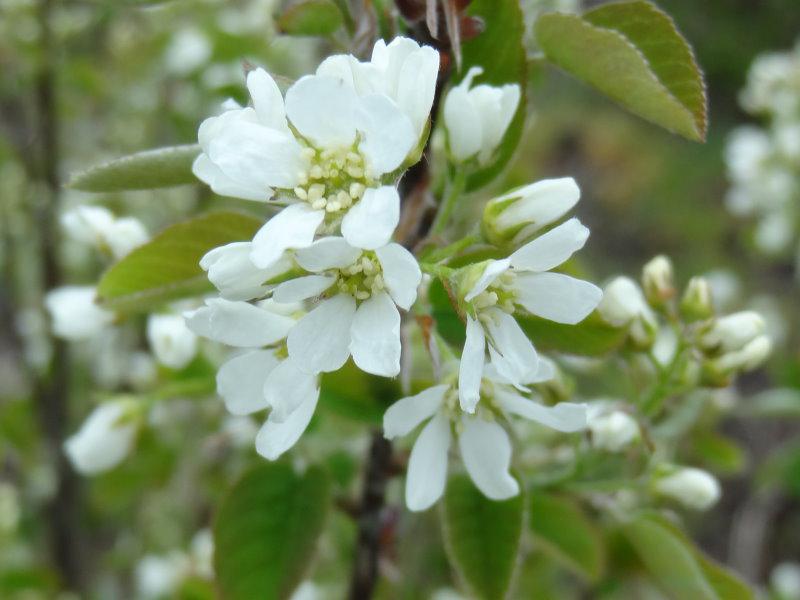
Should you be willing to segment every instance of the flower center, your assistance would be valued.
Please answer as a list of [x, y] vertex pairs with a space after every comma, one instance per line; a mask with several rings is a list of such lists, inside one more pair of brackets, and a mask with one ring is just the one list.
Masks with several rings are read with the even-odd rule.
[[509, 314], [514, 314], [515, 308], [516, 293], [514, 286], [516, 276], [513, 272], [509, 270], [500, 275], [482, 292], [475, 297], [472, 301], [473, 306], [478, 310], [494, 307], [498, 308]]
[[349, 208], [362, 197], [366, 188], [371, 186], [373, 182], [368, 175], [363, 155], [354, 146], [349, 148], [331, 149], [320, 150], [307, 145], [302, 152], [310, 167], [300, 177], [301, 184], [294, 189], [295, 196], [307, 202], [314, 210], [325, 210], [327, 214], [334, 215]]
[[339, 292], [350, 294], [358, 301], [363, 301], [368, 299], [374, 294], [385, 290], [385, 284], [381, 265], [374, 252], [366, 251], [352, 264], [336, 271], [337, 280], [335, 285]]

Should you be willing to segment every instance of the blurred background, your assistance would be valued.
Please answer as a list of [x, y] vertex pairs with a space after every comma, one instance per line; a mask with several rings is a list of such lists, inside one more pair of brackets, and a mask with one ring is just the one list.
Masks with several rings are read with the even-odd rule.
[[[153, 192], [89, 195], [62, 187], [72, 173], [104, 160], [154, 147], [195, 142], [198, 124], [229, 97], [245, 103], [242, 62], [266, 66], [272, 73], [291, 79], [311, 70], [328, 53], [350, 50], [336, 42], [280, 35], [273, 18], [280, 0], [176, 0], [164, 3], [130, 0], [0, 0], [0, 461], [0, 597], [53, 598], [64, 576], [101, 598], [132, 597], [137, 561], [147, 553], [168, 560], [197, 561], [197, 582], [183, 597], [212, 597], [203, 577], [203, 533], [211, 510], [237, 467], [237, 422], [210, 438], [191, 435], [221, 417], [219, 400], [170, 405], [172, 414], [143, 435], [135, 455], [120, 468], [95, 479], [79, 479], [60, 456], [60, 442], [82, 422], [99, 389], [117, 389], [132, 364], [115, 362], [114, 351], [128, 342], [113, 340], [102, 350], [107, 364], [87, 365], [81, 353], [97, 353], [97, 348], [69, 347], [52, 339], [42, 301], [44, 290], [66, 283], [93, 284], [104, 263], [84, 247], [59, 240], [58, 217], [67, 208], [90, 201], [139, 218], [151, 232], [201, 208], [238, 203], [212, 197], [204, 186], [186, 186]], [[529, 100], [534, 111], [515, 161], [495, 191], [540, 178], [573, 175], [584, 193], [577, 214], [593, 231], [581, 266], [598, 282], [620, 272], [636, 277], [644, 263], [658, 253], [672, 258], [680, 283], [702, 273], [712, 280], [716, 302], [728, 311], [754, 307], [767, 316], [776, 347], [768, 366], [741, 379], [737, 393], [741, 405], [766, 388], [800, 388], [800, 320], [794, 252], [766, 256], [753, 246], [754, 220], [733, 215], [724, 202], [731, 183], [726, 173], [725, 144], [733, 127], [762, 121], [743, 110], [738, 98], [753, 59], [762, 52], [789, 51], [800, 34], [800, 8], [796, 0], [659, 0], [693, 46], [707, 80], [711, 126], [706, 144], [694, 144], [641, 121], [568, 76], [531, 60]], [[752, 581], [767, 585], [777, 564], [800, 559], [800, 419], [744, 412], [746, 419], [734, 411], [721, 427], [726, 436], [722, 463], [705, 465], [723, 478], [722, 503], [691, 525], [702, 548]], [[416, 560], [432, 590], [445, 567], [442, 556]], [[322, 548], [322, 564], [333, 571], [352, 534], [342, 522], [341, 547]], [[345, 482], [357, 468], [341, 453], [330, 459]], [[70, 405], [59, 404], [60, 390], [69, 389]], [[524, 2], [528, 11], [547, 3]]]

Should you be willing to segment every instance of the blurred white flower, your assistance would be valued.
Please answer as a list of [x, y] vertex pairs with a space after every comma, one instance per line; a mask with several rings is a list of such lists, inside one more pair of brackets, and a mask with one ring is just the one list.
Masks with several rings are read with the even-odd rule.
[[120, 258], [147, 241], [149, 237], [147, 231], [139, 220], [132, 217], [117, 218], [107, 209], [101, 206], [83, 205], [75, 208], [63, 214], [61, 218], [62, 226], [69, 237], [76, 241], [110, 253], [115, 258]]
[[606, 285], [603, 291], [603, 297], [597, 308], [604, 320], [616, 327], [628, 326], [632, 339], [638, 344], [646, 346], [653, 342], [658, 328], [658, 323], [652, 310], [646, 301], [642, 291], [636, 282], [626, 276], [619, 276]]
[[714, 349], [724, 352], [739, 350], [759, 336], [764, 333], [766, 325], [762, 316], [754, 311], [742, 311], [715, 319], [709, 328], [705, 331], [700, 340], [703, 347], [709, 349]]
[[770, 584], [772, 589], [777, 596], [777, 600], [800, 600], [800, 563], [794, 562], [782, 562], [775, 566], [772, 571], [769, 578]]
[[592, 445], [596, 448], [618, 453], [640, 437], [640, 429], [638, 423], [627, 412], [610, 407], [606, 402], [595, 402], [589, 404], [588, 415], [588, 426], [591, 433]]
[[207, 35], [195, 27], [184, 27], [174, 32], [171, 40], [166, 50], [164, 60], [167, 70], [173, 74], [184, 76], [204, 65], [212, 55], [212, 47]]
[[695, 510], [706, 510], [715, 504], [720, 499], [721, 491], [718, 481], [709, 473], [700, 469], [691, 467], [681, 467], [672, 473], [657, 479], [655, 483], [655, 490], [660, 494], [672, 498], [688, 508]]
[[108, 470], [116, 466], [129, 455], [135, 440], [140, 415], [135, 401], [120, 400], [107, 402], [97, 406], [80, 427], [79, 431], [64, 442], [64, 450], [74, 468], [83, 475], [94, 475]]
[[149, 555], [142, 558], [137, 565], [135, 571], [135, 584], [139, 597], [143, 600], [159, 600], [163, 598], [170, 597], [177, 591], [181, 582], [187, 575], [189, 571], [189, 558], [182, 552], [174, 551], [165, 556]]
[[45, 298], [45, 305], [51, 317], [53, 332], [56, 336], [73, 341], [89, 339], [97, 335], [114, 321], [114, 314], [99, 307], [95, 301], [96, 291], [93, 286], [65, 286], [49, 291]]
[[197, 335], [188, 328], [182, 315], [176, 314], [152, 314], [148, 317], [147, 326], [147, 336], [150, 347], [158, 362], [170, 368], [178, 370], [183, 368], [191, 362], [197, 353]]
[[675, 292], [673, 267], [669, 258], [663, 255], [659, 255], [648, 261], [643, 268], [642, 277], [642, 282], [644, 293], [647, 299], [657, 305], [667, 300], [673, 296]]
[[482, 84], [472, 87], [473, 80], [484, 72], [480, 67], [471, 67], [461, 82], [450, 90], [444, 99], [444, 123], [448, 136], [448, 146], [451, 154], [456, 162], [462, 162], [477, 156], [478, 164], [485, 164], [489, 161], [502, 140], [516, 112], [520, 99], [520, 87], [516, 84], [509, 84], [498, 87]]

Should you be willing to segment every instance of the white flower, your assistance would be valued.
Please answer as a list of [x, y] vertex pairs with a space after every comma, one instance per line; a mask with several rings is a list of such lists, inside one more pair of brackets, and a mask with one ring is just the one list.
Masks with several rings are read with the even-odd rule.
[[147, 324], [147, 336], [150, 347], [157, 360], [162, 364], [176, 370], [181, 369], [190, 363], [197, 351], [197, 336], [187, 327], [183, 316], [175, 314], [154, 314], [149, 316]]
[[[512, 415], [531, 420], [560, 431], [573, 432], [586, 428], [586, 405], [562, 403], [549, 407], [522, 396], [512, 387], [496, 379], [486, 377], [482, 386], [483, 403], [480, 411], [472, 415], [466, 414], [458, 407], [459, 395], [455, 386], [444, 384], [429, 388], [413, 396], [402, 398], [389, 407], [384, 416], [384, 434], [389, 440], [406, 435], [422, 423], [427, 421], [418, 436], [410, 455], [406, 480], [405, 497], [408, 508], [413, 511], [426, 510], [440, 498], [445, 488], [449, 450], [453, 433], [457, 436], [458, 446], [468, 474], [483, 494], [494, 500], [504, 500], [519, 493], [518, 481], [509, 473], [512, 454], [511, 442], [507, 432], [498, 423], [494, 415], [502, 415], [507, 419]], [[546, 368], [540, 378], [552, 377], [552, 372]]]
[[96, 292], [95, 288], [90, 286], [64, 286], [48, 292], [45, 298], [45, 305], [52, 318], [53, 331], [56, 336], [73, 341], [89, 339], [96, 336], [114, 320], [114, 314], [99, 307], [95, 302]]
[[75, 469], [85, 475], [94, 475], [108, 470], [119, 464], [131, 452], [138, 426], [137, 405], [131, 401], [115, 401], [101, 404], [90, 414], [77, 433], [66, 440], [64, 444], [64, 450]]
[[584, 319], [598, 304], [602, 296], [601, 290], [591, 283], [562, 274], [547, 272], [568, 259], [585, 244], [589, 231], [574, 217], [524, 245], [506, 259], [486, 261], [479, 276], [473, 280], [474, 266], [466, 269], [464, 276], [467, 280], [459, 288], [467, 291], [463, 297], [466, 304], [466, 340], [461, 359], [459, 388], [461, 407], [468, 412], [474, 411], [479, 395], [479, 386], [484, 366], [487, 343], [493, 367], [513, 385], [524, 385], [537, 370], [538, 359], [534, 347], [512, 315], [518, 308], [540, 317], [561, 323], [574, 324]]
[[283, 274], [292, 268], [292, 262], [288, 256], [284, 255], [268, 268], [262, 269], [255, 266], [250, 259], [250, 255], [252, 248], [252, 242], [235, 242], [211, 250], [202, 257], [200, 265], [203, 270], [207, 271], [209, 279], [219, 291], [222, 297], [229, 300], [248, 300], [264, 296], [271, 287], [267, 282]]
[[701, 337], [701, 343], [704, 348], [717, 350], [724, 352], [740, 350], [756, 338], [764, 333], [766, 324], [762, 316], [754, 311], [742, 311], [716, 319], [710, 327]]
[[313, 373], [334, 371], [342, 367], [350, 355], [359, 368], [375, 375], [396, 376], [400, 369], [400, 316], [397, 306], [407, 311], [416, 299], [417, 289], [421, 281], [421, 272], [413, 255], [397, 243], [390, 243], [373, 251], [352, 246], [340, 237], [327, 237], [316, 241], [310, 247], [296, 251], [295, 256], [297, 263], [311, 274], [281, 283], [275, 289], [273, 297], [277, 302], [298, 302], [325, 294], [325, 298], [290, 330], [287, 341], [289, 356], [304, 370]]
[[120, 258], [147, 241], [149, 237], [147, 231], [139, 220], [132, 217], [125, 217], [117, 219], [108, 209], [99, 206], [83, 205], [62, 214], [61, 223], [68, 236], [76, 241], [110, 252], [114, 258]]
[[574, 207], [580, 197], [580, 190], [573, 178], [559, 178], [542, 180], [519, 188], [490, 200], [486, 205], [483, 215], [483, 227], [488, 239], [494, 243], [515, 242], [524, 240], [534, 233], [558, 220]]
[[[256, 267], [265, 268], [277, 261], [286, 249], [308, 247], [321, 225], [329, 232], [341, 225], [343, 235], [350, 243], [374, 249], [388, 242], [399, 218], [399, 197], [392, 187], [381, 187], [383, 180], [397, 170], [417, 147], [419, 137], [412, 119], [394, 99], [385, 93], [373, 92], [361, 94], [338, 73], [334, 76], [323, 73], [302, 77], [286, 92], [285, 103], [275, 82], [262, 68], [248, 73], [247, 84], [254, 106], [230, 110], [201, 124], [198, 135], [203, 152], [194, 163], [194, 173], [218, 194], [265, 202], [277, 191], [289, 206], [267, 222], [253, 239], [251, 257]], [[423, 105], [428, 83], [422, 88], [395, 88], [395, 95], [405, 107]], [[414, 82], [420, 73], [414, 71], [412, 78], [399, 80], [404, 86]]]
[[296, 321], [293, 316], [285, 314], [286, 310], [271, 300], [264, 301], [256, 305], [241, 301], [235, 302], [222, 299], [208, 299], [205, 307], [186, 313], [187, 325], [197, 334], [232, 346], [247, 349], [231, 358], [221, 366], [217, 374], [217, 390], [229, 412], [235, 415], [246, 415], [271, 408], [268, 418], [256, 437], [256, 450], [265, 457], [273, 461], [294, 445], [307, 427], [314, 413], [319, 396], [318, 377], [300, 369], [291, 358], [285, 358], [285, 347], [261, 348], [282, 342]]
[[195, 27], [183, 27], [175, 32], [165, 52], [164, 62], [168, 71], [177, 75], [185, 76], [205, 64], [212, 54], [211, 44], [205, 33]]
[[594, 403], [589, 405], [588, 418], [588, 426], [592, 435], [591, 439], [593, 447], [611, 452], [619, 452], [629, 445], [640, 436], [640, 430], [638, 424], [629, 414], [620, 410], [609, 409], [605, 403]]
[[520, 99], [520, 87], [516, 84], [509, 84], [498, 87], [483, 84], [472, 87], [473, 79], [484, 71], [479, 67], [472, 67], [462, 81], [448, 92], [444, 102], [444, 122], [448, 135], [449, 150], [455, 161], [463, 162], [476, 156], [480, 165], [487, 163], [502, 140], [516, 112]]
[[671, 474], [658, 479], [655, 484], [655, 490], [662, 495], [667, 496], [694, 510], [706, 510], [715, 504], [719, 499], [721, 491], [718, 481], [711, 475], [705, 471], [691, 467], [683, 467]]
[[800, 600], [800, 565], [796, 562], [783, 562], [774, 567], [770, 575], [770, 584], [777, 596], [777, 600]]
[[611, 281], [603, 290], [603, 298], [597, 308], [604, 320], [616, 327], [629, 327], [630, 335], [636, 343], [643, 345], [651, 344], [654, 340], [658, 325], [657, 318], [647, 303], [639, 286], [631, 278], [620, 276]]
[[135, 571], [135, 578], [137, 591], [140, 597], [145, 600], [155, 600], [172, 596], [178, 589], [181, 582], [190, 573], [189, 558], [184, 552], [174, 551], [164, 556], [148, 555], [142, 558], [137, 565]]

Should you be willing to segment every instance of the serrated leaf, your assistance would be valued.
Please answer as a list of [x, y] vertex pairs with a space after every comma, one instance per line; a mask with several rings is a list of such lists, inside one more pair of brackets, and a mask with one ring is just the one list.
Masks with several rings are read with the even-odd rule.
[[460, 74], [453, 83], [460, 81], [473, 66], [483, 67], [483, 74], [475, 80], [475, 84], [483, 83], [498, 86], [511, 83], [519, 84], [521, 93], [520, 104], [492, 163], [471, 174], [467, 182], [467, 190], [477, 189], [491, 182], [511, 159], [523, 133], [526, 111], [526, 88], [527, 66], [523, 41], [524, 31], [524, 22], [519, 0], [473, 0], [465, 11], [467, 15], [480, 18], [485, 26], [484, 30], [473, 38], [461, 44], [462, 66]]
[[499, 502], [488, 499], [474, 485], [467, 475], [459, 474], [450, 478], [443, 502], [443, 529], [448, 555], [451, 562], [476, 598], [491, 600], [501, 600], [508, 595], [517, 561], [524, 518], [524, 500], [521, 494], [513, 498]]
[[342, 12], [335, 2], [331, 0], [305, 0], [296, 3], [287, 8], [277, 20], [278, 29], [283, 33], [300, 36], [328, 36], [337, 31], [344, 24], [344, 18]]
[[661, 588], [675, 598], [691, 598], [701, 600], [751, 600], [754, 596], [752, 590], [733, 574], [703, 555], [681, 530], [658, 514], [642, 514], [622, 527], [623, 533], [648, 571]]
[[73, 176], [67, 186], [74, 189], [91, 192], [111, 192], [154, 189], [192, 183], [198, 181], [192, 172], [192, 163], [201, 151], [199, 145], [182, 145], [145, 151], [113, 160], [90, 168]]
[[605, 549], [601, 532], [588, 518], [576, 502], [566, 497], [536, 492], [529, 497], [529, 512], [528, 525], [539, 546], [558, 561], [589, 581], [596, 581], [601, 577], [605, 567]]
[[312, 467], [302, 475], [296, 474], [290, 465], [283, 463], [264, 463], [250, 470], [229, 491], [221, 505], [214, 526], [214, 563], [217, 582], [223, 598], [231, 600], [274, 600], [288, 598], [302, 579], [309, 566], [330, 505], [330, 486], [327, 476], [320, 468]]
[[705, 88], [701, 72], [694, 58], [691, 48], [676, 28], [671, 18], [648, 1], [634, 0], [603, 5], [580, 16], [555, 13], [542, 15], [534, 25], [537, 41], [548, 60], [579, 79], [593, 86], [634, 113], [654, 123], [694, 141], [704, 141], [707, 127]]
[[250, 240], [262, 224], [260, 220], [242, 213], [221, 211], [205, 214], [168, 227], [143, 246], [138, 247], [107, 270], [100, 280], [97, 287], [98, 301], [107, 309], [122, 312], [133, 312], [147, 310], [163, 303], [185, 297], [196, 296], [213, 289], [199, 263], [203, 255], [213, 248], [233, 242]]
[[575, 325], [562, 324], [531, 315], [515, 314], [517, 321], [538, 349], [555, 351], [588, 356], [600, 356], [608, 353], [619, 347], [625, 341], [626, 333], [624, 329], [616, 328], [603, 321], [597, 313], [593, 313], [581, 322]]

